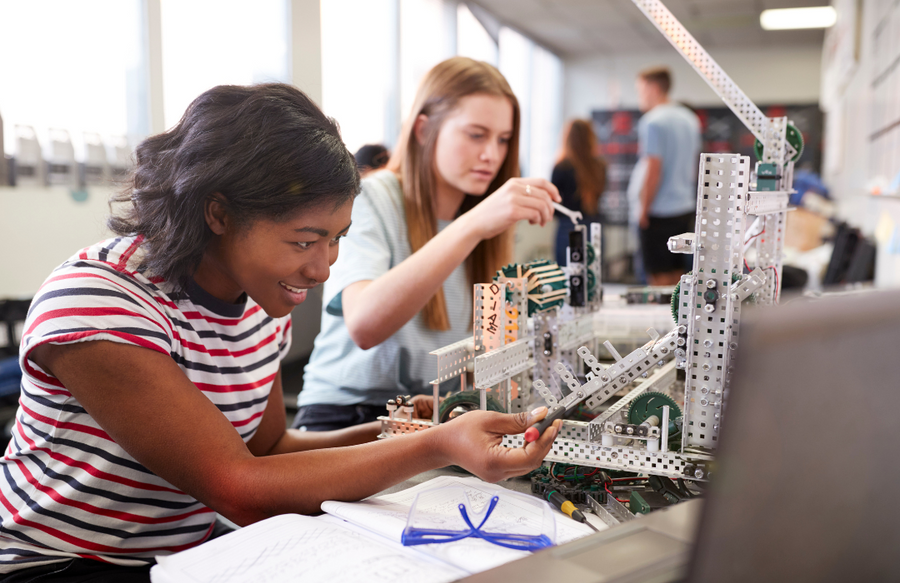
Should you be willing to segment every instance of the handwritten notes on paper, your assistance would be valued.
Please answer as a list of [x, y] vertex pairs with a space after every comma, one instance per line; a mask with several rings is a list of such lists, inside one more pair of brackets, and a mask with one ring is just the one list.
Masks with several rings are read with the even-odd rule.
[[291, 514], [278, 516], [252, 525], [184, 552], [165, 557], [158, 557], [158, 563], [151, 571], [152, 583], [287, 583], [292, 582], [367, 583], [442, 583], [458, 579], [467, 573], [449, 566], [423, 558], [397, 544], [392, 545], [367, 533], [357, 531], [330, 517], [311, 517]]

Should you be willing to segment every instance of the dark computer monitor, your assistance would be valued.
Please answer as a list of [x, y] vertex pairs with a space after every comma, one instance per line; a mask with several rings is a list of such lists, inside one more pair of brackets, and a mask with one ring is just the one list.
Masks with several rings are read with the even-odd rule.
[[744, 312], [736, 364], [723, 425], [716, 470], [712, 477], [687, 580], [693, 583], [790, 582], [900, 581], [900, 292], [861, 293]]

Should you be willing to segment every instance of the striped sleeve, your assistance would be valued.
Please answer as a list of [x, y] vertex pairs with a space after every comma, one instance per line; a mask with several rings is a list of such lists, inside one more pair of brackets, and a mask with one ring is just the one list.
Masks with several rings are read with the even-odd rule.
[[53, 380], [40, 372], [30, 360], [30, 353], [36, 347], [47, 343], [64, 344], [96, 340], [105, 340], [137, 346], [170, 355], [172, 351], [172, 341], [178, 335], [151, 293], [135, 279], [100, 262], [87, 260], [77, 260], [60, 267], [46, 280], [33, 301], [26, 321], [20, 358], [24, 371], [38, 380]]
[[281, 337], [279, 343], [279, 360], [283, 360], [288, 356], [292, 343], [292, 320], [290, 314], [289, 316], [284, 317], [281, 324]]

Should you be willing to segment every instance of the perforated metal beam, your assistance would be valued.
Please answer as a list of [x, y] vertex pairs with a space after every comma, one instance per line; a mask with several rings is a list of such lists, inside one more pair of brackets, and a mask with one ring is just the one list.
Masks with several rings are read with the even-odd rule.
[[784, 163], [786, 147], [789, 154], [793, 154], [793, 148], [788, 145], [784, 139], [786, 124], [773, 123], [744, 93], [668, 9], [660, 0], [633, 0], [634, 3], [705, 80], [724, 102], [764, 146], [764, 162]]

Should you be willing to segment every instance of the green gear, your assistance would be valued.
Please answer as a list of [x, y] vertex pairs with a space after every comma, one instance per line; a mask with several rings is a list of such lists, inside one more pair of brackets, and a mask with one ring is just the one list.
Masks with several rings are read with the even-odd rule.
[[[802, 154], [804, 147], [804, 142], [802, 134], [792, 123], [788, 123], [786, 134], [786, 141], [796, 150], [796, 154], [792, 157], [792, 161], [796, 162]], [[758, 160], [762, 160], [763, 154], [763, 144], [758, 140], [756, 140], [754, 146], [754, 152]]]
[[[439, 408], [439, 418], [441, 423], [445, 423], [451, 419], [451, 414], [455, 409], [459, 408], [466, 412], [480, 409], [480, 397], [479, 390], [469, 390], [455, 393], [445, 398]], [[505, 409], [497, 399], [491, 395], [487, 395], [486, 403], [487, 410], [504, 413]]]
[[678, 304], [679, 300], [681, 282], [679, 281], [674, 288], [670, 302], [672, 316], [677, 325], [678, 322], [679, 308]]
[[593, 263], [596, 257], [596, 251], [592, 244], [587, 244], [587, 266]]
[[[564, 303], [564, 295], [554, 300], [541, 303], [531, 296], [544, 294], [543, 288], [549, 286], [551, 292], [566, 288], [568, 282], [564, 279], [548, 283], [541, 284], [542, 278], [546, 277], [548, 271], [556, 271], [553, 278], [563, 275], [556, 262], [540, 259], [523, 264], [511, 263], [498, 270], [493, 281], [498, 281], [500, 277], [516, 278], [519, 273], [528, 274], [529, 287], [534, 283], [540, 284], [540, 291], [535, 291], [529, 294], [528, 305], [528, 315], [530, 316], [537, 312], [547, 311]], [[554, 268], [537, 273], [533, 271], [529, 274], [527, 273], [535, 268], [550, 267]], [[512, 300], [511, 294], [507, 292], [507, 302]]]
[[596, 276], [592, 270], [587, 270], [588, 301], [593, 301], [596, 293]]
[[661, 392], [649, 391], [636, 398], [631, 404], [628, 411], [628, 423], [634, 425], [639, 425], [653, 415], [657, 415], [661, 423], [662, 417], [663, 406], [667, 405], [670, 407], [669, 420], [669, 440], [680, 439], [680, 431], [677, 424], [675, 423], [675, 419], [682, 416], [681, 410], [671, 397]]

